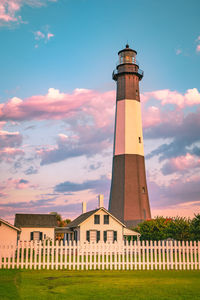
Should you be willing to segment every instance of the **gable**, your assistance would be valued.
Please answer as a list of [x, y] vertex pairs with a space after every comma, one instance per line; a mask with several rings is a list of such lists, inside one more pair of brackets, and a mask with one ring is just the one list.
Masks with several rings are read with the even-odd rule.
[[109, 212], [104, 208], [102, 207], [95, 210], [91, 211], [90, 211], [86, 213], [81, 215], [73, 221], [71, 226], [71, 222], [68, 227], [76, 227], [81, 226], [86, 223], [90, 223], [92, 219], [93, 224], [94, 216], [95, 214], [99, 214], [101, 211], [104, 214], [109, 215], [111, 219], [112, 219], [114, 223], [118, 223], [121, 226], [126, 227], [123, 223], [116, 218]]
[[9, 227], [9, 228], [14, 230], [15, 231], [22, 231], [20, 229], [14, 226], [8, 222], [0, 218], [0, 225], [3, 224], [5, 226]]

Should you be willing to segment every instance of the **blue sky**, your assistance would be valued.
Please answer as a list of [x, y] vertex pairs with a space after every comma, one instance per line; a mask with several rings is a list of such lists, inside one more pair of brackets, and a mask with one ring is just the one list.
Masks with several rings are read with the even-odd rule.
[[150, 201], [153, 215], [183, 215], [192, 217], [194, 213], [199, 213], [200, 143], [200, 96], [199, 92], [200, 54], [200, 38], [199, 1], [127, 1], [109, 0], [105, 1], [83, 0], [2, 0], [0, 6], [0, 29], [1, 51], [0, 70], [0, 157], [1, 161], [0, 190], [0, 216], [11, 221], [16, 212], [44, 212], [57, 211], [67, 217], [73, 218], [80, 213], [82, 200], [87, 200], [89, 209], [97, 206], [97, 193], [104, 193], [106, 206], [108, 202], [112, 159], [115, 101], [115, 83], [110, 77], [117, 61], [117, 52], [124, 47], [127, 41], [138, 53], [138, 59], [145, 75], [140, 85], [142, 96], [143, 123], [145, 143], [146, 163]]

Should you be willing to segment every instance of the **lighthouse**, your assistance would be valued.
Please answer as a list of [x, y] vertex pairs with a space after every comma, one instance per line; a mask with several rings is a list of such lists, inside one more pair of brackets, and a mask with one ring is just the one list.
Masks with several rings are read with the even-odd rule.
[[113, 80], [115, 80], [117, 85], [116, 102], [115, 128], [114, 139], [113, 163], [112, 170], [112, 177], [109, 204], [109, 211], [120, 220], [128, 227], [132, 227], [145, 220], [151, 218], [151, 214], [150, 209], [146, 179], [143, 140], [142, 125], [139, 82], [143, 77], [143, 71], [139, 69], [139, 65], [136, 59], [137, 52], [129, 47], [128, 43], [126, 47], [118, 52], [119, 60], [116, 68], [113, 72]]

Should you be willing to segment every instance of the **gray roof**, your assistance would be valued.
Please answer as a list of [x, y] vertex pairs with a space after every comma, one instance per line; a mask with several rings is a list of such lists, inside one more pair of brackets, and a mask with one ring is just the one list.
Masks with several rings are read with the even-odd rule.
[[89, 217], [99, 210], [99, 208], [91, 211], [89, 211], [87, 212], [82, 214], [79, 216], [74, 220], [67, 225], [68, 228], [76, 227], [78, 226]]
[[37, 227], [42, 228], [40, 227], [50, 228], [54, 228], [58, 226], [57, 222], [56, 215], [52, 214], [16, 214], [15, 217], [15, 226], [20, 228], [21, 227]]

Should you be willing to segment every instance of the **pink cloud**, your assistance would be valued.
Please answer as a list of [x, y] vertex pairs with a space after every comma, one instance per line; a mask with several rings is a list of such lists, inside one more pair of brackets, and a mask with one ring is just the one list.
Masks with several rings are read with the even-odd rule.
[[6, 103], [0, 105], [0, 120], [29, 120], [33, 119], [38, 120], [47, 120], [51, 119], [58, 120], [69, 118], [78, 114], [82, 113], [86, 114], [91, 115], [95, 123], [100, 127], [104, 126], [109, 123], [113, 121], [114, 108], [115, 96], [115, 92], [113, 91], [102, 93], [96, 91], [83, 89], [75, 89], [72, 94], [62, 93], [58, 90], [50, 87], [47, 94], [43, 96], [44, 95], [33, 96], [24, 100], [19, 98], [15, 97], [11, 99]]
[[15, 157], [24, 155], [24, 151], [18, 148], [22, 143], [22, 137], [20, 133], [18, 132], [10, 132], [2, 130], [0, 130], [0, 160], [3, 160], [7, 162], [12, 162]]
[[29, 188], [33, 188], [37, 187], [36, 185], [32, 185], [28, 180], [21, 178], [16, 179], [14, 178], [8, 178], [8, 179], [1, 183], [0, 185], [0, 189], [1, 191], [3, 190], [18, 189], [20, 190]]
[[191, 170], [195, 168], [199, 168], [200, 166], [200, 159], [194, 155], [192, 155], [189, 153], [185, 154], [187, 155], [177, 156], [179, 157], [169, 159], [166, 164], [162, 167], [163, 174], [167, 175], [176, 172], [186, 172]]
[[179, 108], [183, 108], [187, 106], [191, 106], [200, 104], [200, 94], [196, 88], [192, 88], [194, 89], [188, 89], [184, 95], [183, 93], [183, 95], [176, 91], [171, 91], [167, 89], [165, 90], [161, 90], [150, 92], [144, 93], [145, 100], [147, 101], [151, 98], [153, 98], [160, 101], [162, 105], [171, 104], [173, 104], [179, 107]]
[[198, 52], [200, 52], [200, 45], [197, 45], [196, 50]]
[[13, 159], [17, 156], [23, 156], [25, 154], [23, 150], [14, 148], [9, 148], [10, 147], [6, 148], [5, 148], [1, 150], [0, 151], [0, 160], [3, 160], [9, 163], [9, 162], [13, 162]]
[[49, 2], [55, 2], [58, 0], [1, 0], [0, 3], [0, 25], [8, 25], [11, 23], [18, 23], [22, 22], [22, 18], [20, 15], [20, 11], [22, 7], [22, 6], [27, 5], [33, 7], [40, 7], [48, 3]]

